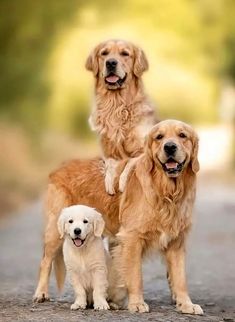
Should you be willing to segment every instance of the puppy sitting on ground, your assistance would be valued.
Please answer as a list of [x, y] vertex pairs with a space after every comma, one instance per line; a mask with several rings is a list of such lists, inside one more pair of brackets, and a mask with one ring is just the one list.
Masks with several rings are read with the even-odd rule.
[[107, 260], [102, 239], [102, 235], [105, 224], [101, 215], [93, 208], [81, 205], [66, 207], [62, 211], [58, 221], [58, 228], [61, 238], [64, 238], [63, 251], [65, 264], [70, 280], [75, 292], [75, 301], [71, 306], [71, 310], [85, 309], [87, 305], [94, 305], [94, 309], [99, 310], [105, 310], [109, 309], [109, 305], [107, 301], [108, 275], [106, 261]]

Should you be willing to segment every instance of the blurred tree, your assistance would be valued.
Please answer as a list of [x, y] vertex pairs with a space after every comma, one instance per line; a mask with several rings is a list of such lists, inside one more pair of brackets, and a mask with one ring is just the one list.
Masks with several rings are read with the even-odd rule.
[[[80, 41], [88, 46], [87, 38], [95, 45], [97, 35], [118, 34], [114, 32], [116, 28], [121, 36], [134, 35], [129, 31], [134, 30], [145, 45], [149, 42], [149, 53], [156, 66], [162, 68], [159, 79], [156, 83], [159, 87], [159, 92], [154, 99], [160, 99], [160, 106], [164, 117], [172, 116], [182, 118], [188, 121], [200, 121], [199, 116], [206, 121], [214, 121], [216, 117], [216, 93], [221, 78], [228, 77], [235, 81], [235, 4], [234, 0], [151, 0], [147, 1], [135, 0], [109, 2], [105, 0], [96, 1], [70, 0], [42, 0], [38, 1], [26, 0], [1, 0], [0, 5], [0, 68], [1, 72], [0, 93], [0, 117], [12, 121], [19, 122], [33, 133], [46, 126], [48, 119], [48, 107], [51, 103], [51, 96], [55, 96], [55, 77], [52, 83], [48, 70], [48, 63], [63, 31], [73, 31], [80, 28]], [[89, 128], [84, 125], [89, 111], [87, 107], [89, 103], [84, 94], [84, 89], [88, 89], [82, 82], [75, 84], [80, 91], [74, 89], [67, 92], [58, 86], [56, 91], [61, 92], [54, 104], [64, 104], [63, 109], [67, 110], [67, 114], [60, 113], [62, 122], [67, 118], [72, 120], [66, 130], [71, 127], [71, 132], [85, 135]], [[155, 95], [155, 83], [148, 81], [149, 91]], [[53, 118], [59, 112], [55, 108]], [[60, 59], [55, 67], [60, 68]], [[80, 42], [80, 52], [84, 49]], [[61, 54], [65, 49], [60, 49]], [[64, 46], [68, 45], [65, 40]]]
[[49, 88], [45, 68], [48, 55], [53, 45], [53, 40], [57, 30], [63, 28], [66, 24], [71, 23], [78, 5], [83, 3], [73, 0], [68, 1], [44, 0], [37, 1], [25, 0], [2, 0], [0, 3], [0, 68], [1, 72], [0, 93], [0, 112], [2, 117], [6, 117], [22, 123], [27, 126], [32, 130], [38, 129], [43, 125], [45, 114], [45, 101], [48, 95]]

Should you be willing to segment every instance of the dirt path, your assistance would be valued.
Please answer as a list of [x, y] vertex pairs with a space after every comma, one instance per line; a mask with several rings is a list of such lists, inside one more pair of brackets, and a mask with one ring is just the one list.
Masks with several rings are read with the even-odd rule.
[[108, 312], [103, 313], [90, 310], [82, 312], [70, 312], [69, 307], [73, 299], [72, 289], [67, 285], [64, 294], [59, 298], [56, 292], [54, 279], [51, 284], [51, 295], [53, 302], [41, 304], [32, 304], [31, 299], [36, 285], [38, 266], [41, 254], [41, 238], [42, 226], [41, 205], [37, 204], [20, 215], [11, 219], [0, 226], [0, 321], [100, 321], [162, 321], [166, 322], [173, 321], [235, 321], [235, 190], [231, 188], [220, 186], [209, 187], [201, 184], [199, 188], [195, 214], [195, 224], [188, 245], [188, 263], [187, 268], [190, 293], [194, 302], [200, 304], [206, 313], [203, 317], [178, 314], [170, 303], [169, 291], [165, 277], [164, 266], [159, 259], [151, 259], [144, 265], [145, 293], [146, 301], [150, 304], [151, 312], [147, 314], [130, 314], [126, 311]]

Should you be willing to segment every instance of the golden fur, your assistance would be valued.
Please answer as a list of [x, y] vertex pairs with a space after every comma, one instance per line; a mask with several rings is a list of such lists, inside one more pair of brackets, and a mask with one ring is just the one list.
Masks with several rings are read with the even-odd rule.
[[[143, 152], [143, 145], [145, 136], [155, 122], [154, 111], [147, 98], [144, 92], [141, 77], [144, 71], [148, 70], [148, 61], [143, 51], [131, 43], [123, 40], [109, 40], [98, 45], [92, 52], [88, 58], [86, 64], [86, 68], [94, 73], [95, 81], [95, 102], [93, 110], [89, 120], [92, 129], [96, 131], [100, 136], [102, 150], [105, 158], [123, 159], [129, 157], [134, 157]], [[106, 63], [109, 59], [116, 59], [117, 65], [114, 74], [121, 79], [126, 79], [123, 83], [110, 84], [106, 82], [108, 73]]]
[[[124, 193], [110, 196], [105, 192], [103, 173], [104, 169], [104, 162], [99, 159], [84, 161], [75, 160], [70, 162], [51, 174], [48, 190], [47, 217], [47, 226], [45, 232], [45, 241], [44, 256], [41, 263], [40, 277], [38, 287], [35, 294], [36, 301], [44, 301], [48, 296], [48, 283], [51, 265], [54, 260], [57, 267], [56, 272], [60, 287], [63, 282], [64, 272], [61, 257], [61, 244], [56, 226], [56, 222], [62, 208], [74, 204], [83, 204], [97, 209], [103, 216], [106, 226], [106, 230], [109, 234], [118, 235], [119, 244], [114, 251], [114, 265], [118, 272], [120, 283], [124, 283], [128, 291], [128, 307], [130, 311], [147, 312], [149, 309], [143, 298], [141, 265], [143, 256], [152, 249], [158, 249], [165, 258], [167, 267], [169, 284], [178, 310], [184, 313], [197, 314], [202, 314], [203, 312], [199, 305], [193, 304], [190, 299], [187, 290], [185, 272], [185, 239], [191, 226], [192, 209], [195, 197], [196, 179], [196, 173], [199, 169], [199, 164], [197, 159], [198, 141], [197, 136], [190, 126], [178, 121], [163, 121], [153, 127], [148, 136], [145, 145], [145, 152], [140, 156], [130, 172]], [[164, 170], [163, 164], [167, 162], [164, 152], [165, 143], [174, 141], [177, 146], [176, 161], [183, 164], [181, 171], [173, 176]], [[116, 184], [127, 162], [121, 160], [117, 170]], [[180, 136], [184, 132], [184, 137]]]

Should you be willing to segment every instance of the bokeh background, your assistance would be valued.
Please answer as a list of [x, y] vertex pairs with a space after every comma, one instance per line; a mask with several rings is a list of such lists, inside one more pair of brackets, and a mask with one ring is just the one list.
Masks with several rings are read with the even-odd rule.
[[201, 139], [200, 156], [202, 167], [202, 174], [212, 179], [234, 181], [235, 153], [235, 0], [118, 0], [114, 1], [66, 0], [1, 0], [0, 5], [0, 179], [0, 215], [14, 212], [23, 205], [39, 196], [45, 187], [48, 172], [64, 160], [74, 157], [92, 156], [99, 153], [98, 141], [89, 129], [87, 121], [92, 103], [93, 87], [93, 77], [84, 67], [85, 61], [90, 51], [98, 42], [111, 38], [121, 38], [133, 41], [144, 49], [149, 60], [150, 69], [144, 76], [145, 89], [157, 107], [160, 118], [177, 118], [193, 124], [198, 130]]

